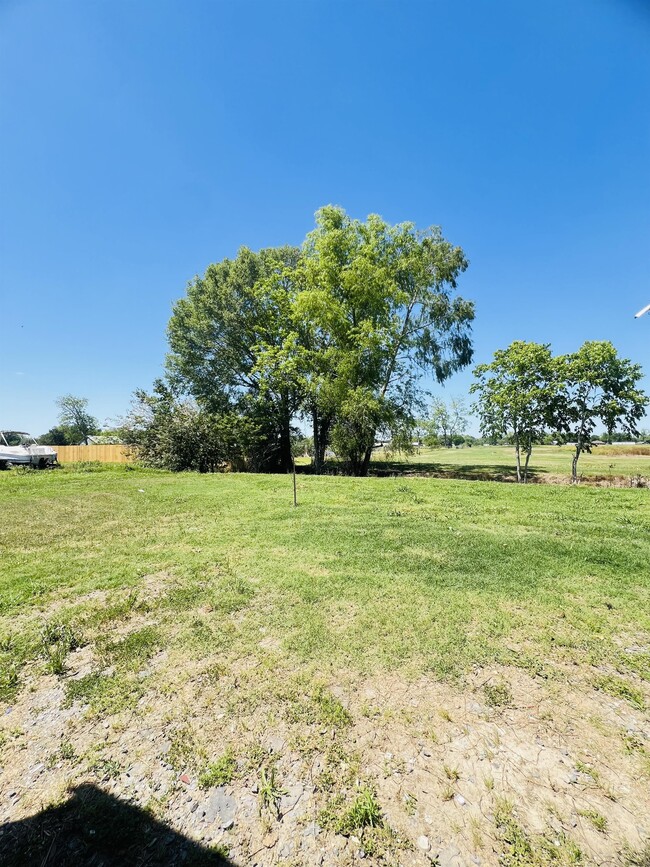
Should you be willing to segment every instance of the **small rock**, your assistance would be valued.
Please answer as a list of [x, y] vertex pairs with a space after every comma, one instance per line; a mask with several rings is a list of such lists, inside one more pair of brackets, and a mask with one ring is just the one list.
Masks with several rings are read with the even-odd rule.
[[272, 848], [277, 843], [278, 837], [277, 833], [273, 832], [268, 832], [263, 839], [263, 845], [267, 848]]
[[179, 780], [185, 784], [188, 785], [190, 784], [190, 779], [188, 775], [187, 774], [184, 774], [180, 775]]
[[579, 775], [577, 771], [573, 770], [574, 771], [571, 771], [568, 777], [568, 783], [573, 785], [578, 783], [579, 777]]
[[230, 830], [234, 825], [234, 821], [232, 818], [223, 822], [222, 826], [223, 830]]
[[192, 813], [193, 813], [197, 810], [198, 806], [198, 802], [195, 801], [192, 805], [190, 811]]
[[430, 850], [431, 846], [428, 837], [424, 836], [419, 836], [417, 842], [418, 848], [426, 852]]
[[463, 796], [457, 793], [456, 793], [453, 798], [456, 804], [460, 806], [464, 806], [466, 803], [466, 801]]

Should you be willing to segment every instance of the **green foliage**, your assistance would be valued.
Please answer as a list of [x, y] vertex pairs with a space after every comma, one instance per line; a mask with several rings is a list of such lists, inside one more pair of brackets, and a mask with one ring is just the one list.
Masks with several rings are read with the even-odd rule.
[[66, 669], [65, 661], [68, 653], [82, 646], [83, 640], [74, 627], [68, 623], [48, 622], [41, 628], [41, 637], [42, 653], [46, 660], [46, 667], [49, 672], [56, 675], [61, 675], [65, 673]]
[[429, 417], [420, 423], [424, 430], [424, 440], [425, 444], [432, 447], [439, 446], [451, 447], [464, 441], [464, 433], [467, 423], [467, 412], [464, 401], [458, 398], [453, 398], [447, 403], [440, 398], [434, 398], [431, 404]]
[[162, 642], [159, 630], [155, 626], [148, 625], [129, 634], [123, 639], [116, 641], [109, 638], [97, 641], [97, 647], [108, 664], [115, 664], [130, 668], [138, 668], [148, 660], [159, 648]]
[[327, 725], [338, 728], [347, 726], [351, 724], [352, 718], [340, 701], [327, 690], [322, 687], [318, 687], [314, 692], [313, 698], [318, 708], [321, 721]]
[[[542, 441], [547, 427], [553, 425], [557, 399], [559, 391], [557, 368], [548, 345], [515, 341], [505, 350], [495, 351], [493, 363], [480, 365], [473, 371], [477, 381], [471, 386], [471, 392], [478, 395], [477, 406], [483, 435], [491, 440], [512, 434], [516, 457], [517, 480], [526, 483], [528, 476], [528, 465], [534, 444]], [[521, 466], [522, 453], [525, 457], [523, 472]]]
[[643, 374], [640, 366], [620, 357], [609, 341], [587, 341], [577, 352], [558, 359], [559, 374], [562, 385], [555, 413], [555, 427], [573, 440], [575, 444], [572, 472], [573, 481], [577, 481], [577, 466], [581, 453], [591, 451], [597, 425], [603, 424], [610, 433], [617, 427], [633, 435], [638, 435], [637, 423], [642, 419], [649, 398], [638, 387]]
[[489, 683], [484, 685], [484, 691], [487, 704], [492, 707], [499, 707], [512, 705], [513, 697], [510, 686], [504, 681], [493, 684]]
[[254, 420], [232, 412], [219, 415], [200, 408], [194, 401], [178, 397], [174, 391], [161, 380], [156, 380], [151, 395], [141, 390], [136, 392], [132, 409], [123, 423], [122, 434], [125, 443], [135, 450], [141, 462], [146, 466], [168, 469], [174, 471], [195, 470], [201, 472], [215, 472], [229, 467], [234, 469], [257, 468], [261, 443], [259, 433]]
[[98, 716], [104, 716], [134, 707], [143, 693], [143, 688], [140, 683], [117, 675], [103, 675], [99, 673], [91, 673], [81, 678], [67, 681], [63, 706], [68, 708], [76, 701], [89, 705], [92, 712]]
[[200, 788], [205, 789], [230, 783], [234, 776], [237, 766], [235, 755], [232, 749], [228, 748], [224, 754], [215, 762], [209, 765], [200, 773], [198, 781]]
[[60, 397], [56, 401], [59, 411], [59, 421], [61, 426], [67, 429], [70, 440], [77, 443], [83, 442], [87, 437], [97, 433], [99, 429], [98, 421], [87, 411], [88, 400], [68, 394]]
[[594, 810], [578, 810], [578, 815], [588, 819], [596, 830], [602, 833], [605, 833], [607, 829], [607, 819], [601, 814]]
[[381, 827], [383, 823], [381, 808], [372, 789], [368, 786], [364, 786], [359, 792], [350, 808], [345, 811], [334, 823], [334, 832], [347, 836], [366, 828]]
[[98, 758], [92, 765], [90, 769], [101, 779], [117, 779], [122, 772], [122, 767], [117, 760], [106, 758]]
[[301, 389], [291, 350], [296, 341], [290, 314], [294, 292], [292, 272], [298, 261], [299, 251], [291, 246], [254, 252], [241, 247], [236, 258], [210, 265], [203, 276], [195, 278], [187, 289], [187, 296], [177, 302], [167, 330], [171, 350], [168, 360], [168, 369], [171, 380], [193, 395], [201, 408], [213, 414], [242, 416], [259, 428], [259, 456], [266, 468], [290, 469], [291, 463], [291, 420], [300, 409]]
[[274, 765], [269, 768], [261, 767], [260, 772], [258, 786], [259, 793], [258, 795], [260, 807], [260, 811], [265, 811], [280, 819], [280, 803], [282, 796], [287, 793], [277, 785], [276, 778], [276, 770]]
[[594, 682], [595, 687], [615, 697], [624, 699], [638, 709], [645, 710], [645, 701], [642, 692], [634, 687], [624, 679], [610, 675], [597, 678]]
[[[473, 304], [451, 296], [467, 263], [463, 250], [448, 243], [437, 228], [418, 231], [411, 222], [391, 226], [374, 214], [364, 222], [351, 219], [340, 207], [326, 206], [316, 213], [316, 229], [306, 238], [298, 280], [301, 290], [296, 299], [297, 320], [301, 325], [301, 341], [305, 347], [307, 399], [315, 420], [328, 419], [334, 449], [354, 475], [365, 475], [377, 430], [391, 431], [391, 440], [408, 439], [402, 432], [413, 428], [415, 410], [420, 408], [419, 378], [429, 372], [441, 383], [471, 360], [470, 324], [473, 318]], [[323, 434], [314, 431], [314, 438], [322, 446]]]
[[70, 445], [79, 443], [78, 433], [77, 429], [68, 425], [55, 425], [50, 430], [38, 437], [39, 444], [54, 446]]
[[650, 842], [649, 842], [640, 849], [635, 851], [627, 849], [624, 854], [625, 856], [625, 867], [650, 867]]
[[423, 373], [433, 374], [440, 383], [470, 361], [472, 352], [469, 330], [473, 315], [473, 304], [452, 296], [458, 278], [468, 265], [462, 250], [446, 241], [437, 228], [419, 231], [409, 222], [392, 227], [373, 214], [365, 222], [349, 218], [341, 208], [327, 206], [316, 213], [316, 229], [309, 234], [301, 251], [288, 247], [253, 252], [243, 247], [235, 259], [214, 264], [188, 286], [187, 295], [176, 304], [168, 329], [171, 352], [167, 362], [170, 381], [193, 395], [201, 409], [220, 416], [231, 414], [255, 422], [259, 454], [265, 467], [291, 468], [291, 419], [298, 415], [312, 418], [315, 468], [319, 472], [330, 442], [351, 474], [366, 474], [376, 430], [390, 430], [392, 439], [406, 441], [419, 400], [418, 382]]
[[551, 838], [543, 836], [533, 837], [525, 832], [515, 817], [512, 803], [505, 799], [498, 799], [495, 811], [495, 821], [504, 850], [499, 863], [506, 867], [566, 867], [583, 864], [583, 855], [578, 846], [563, 833], [554, 833]]

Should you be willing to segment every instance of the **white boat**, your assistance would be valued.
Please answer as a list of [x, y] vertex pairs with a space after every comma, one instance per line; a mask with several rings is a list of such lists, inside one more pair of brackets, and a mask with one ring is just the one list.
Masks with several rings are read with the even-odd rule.
[[2, 430], [0, 434], [0, 469], [6, 469], [14, 465], [24, 465], [40, 468], [54, 465], [57, 460], [57, 452], [49, 446], [38, 445], [35, 439], [30, 435], [24, 432], [7, 430]]

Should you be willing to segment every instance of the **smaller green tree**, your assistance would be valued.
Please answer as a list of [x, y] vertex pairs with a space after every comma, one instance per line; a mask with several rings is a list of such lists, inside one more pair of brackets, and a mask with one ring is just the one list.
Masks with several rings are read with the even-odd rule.
[[72, 430], [67, 426], [57, 425], [51, 428], [45, 433], [38, 437], [38, 442], [43, 445], [55, 445], [59, 446], [75, 444], [75, 437], [76, 431]]
[[87, 410], [89, 400], [69, 394], [60, 397], [56, 400], [56, 404], [59, 408], [58, 418], [61, 426], [67, 427], [77, 442], [82, 442], [99, 431], [99, 422]]
[[494, 441], [510, 435], [515, 448], [517, 481], [526, 483], [528, 479], [528, 467], [534, 444], [541, 441], [547, 427], [552, 425], [558, 392], [557, 368], [548, 345], [515, 340], [507, 349], [495, 351], [493, 363], [480, 365], [473, 371], [477, 381], [471, 386], [471, 392], [478, 395], [476, 406], [480, 420], [481, 431], [488, 440]]
[[426, 431], [425, 438], [425, 444], [434, 447], [441, 444], [449, 448], [464, 441], [463, 435], [467, 426], [467, 410], [464, 400], [455, 397], [447, 403], [437, 396], [432, 401], [429, 418], [423, 421], [422, 424]]
[[555, 412], [555, 425], [565, 436], [570, 437], [575, 447], [572, 463], [572, 482], [577, 482], [577, 468], [581, 452], [591, 452], [597, 424], [604, 424], [609, 436], [616, 429], [638, 437], [637, 423], [642, 419], [649, 400], [638, 386], [642, 376], [641, 366], [619, 356], [614, 346], [608, 341], [587, 341], [577, 352], [563, 356], [557, 361], [562, 385]]

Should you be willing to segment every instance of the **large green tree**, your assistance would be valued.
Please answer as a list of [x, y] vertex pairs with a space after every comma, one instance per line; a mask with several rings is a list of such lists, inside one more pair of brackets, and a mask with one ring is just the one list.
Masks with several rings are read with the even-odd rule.
[[528, 479], [528, 466], [534, 444], [541, 441], [547, 428], [552, 425], [558, 397], [558, 383], [557, 366], [552, 356], [549, 345], [515, 340], [507, 349], [495, 351], [493, 361], [489, 364], [479, 365], [474, 372], [477, 381], [471, 386], [471, 392], [478, 395], [477, 406], [482, 433], [489, 438], [511, 436], [515, 447], [517, 481], [525, 483]]
[[187, 295], [176, 303], [168, 328], [170, 351], [167, 364], [170, 381], [192, 394], [201, 407], [216, 414], [237, 412], [265, 420], [269, 438], [267, 468], [289, 469], [291, 465], [291, 421], [302, 406], [301, 380], [297, 377], [288, 378], [285, 371], [272, 363], [273, 354], [282, 354], [288, 345], [294, 345], [292, 314], [295, 291], [292, 281], [292, 274], [298, 262], [299, 251], [291, 246], [256, 252], [242, 247], [234, 260], [227, 259], [209, 266], [203, 277], [197, 277], [187, 286]]
[[90, 436], [98, 433], [99, 427], [98, 420], [88, 412], [88, 399], [67, 394], [60, 397], [56, 400], [56, 405], [60, 408], [58, 417], [61, 427], [68, 430], [70, 441], [78, 443], [83, 442]]
[[642, 376], [641, 366], [619, 356], [614, 346], [608, 341], [586, 341], [577, 352], [563, 356], [558, 361], [560, 377], [562, 386], [555, 419], [556, 427], [570, 437], [575, 447], [572, 463], [572, 481], [577, 482], [578, 461], [582, 452], [591, 452], [596, 426], [603, 424], [610, 435], [615, 428], [638, 437], [637, 423], [643, 418], [649, 399], [639, 387]]
[[441, 383], [472, 360], [471, 328], [474, 312], [472, 303], [454, 295], [458, 278], [468, 264], [462, 249], [447, 242], [437, 227], [418, 231], [412, 223], [390, 225], [377, 215], [370, 215], [365, 222], [352, 219], [340, 207], [328, 206], [316, 212], [316, 228], [306, 239], [296, 281], [301, 290], [296, 294], [295, 320], [305, 352], [305, 388], [313, 422], [315, 450], [323, 449], [328, 436], [353, 475], [366, 475], [377, 430], [387, 430], [396, 438], [415, 423], [415, 411], [422, 408], [420, 380], [427, 373]]

